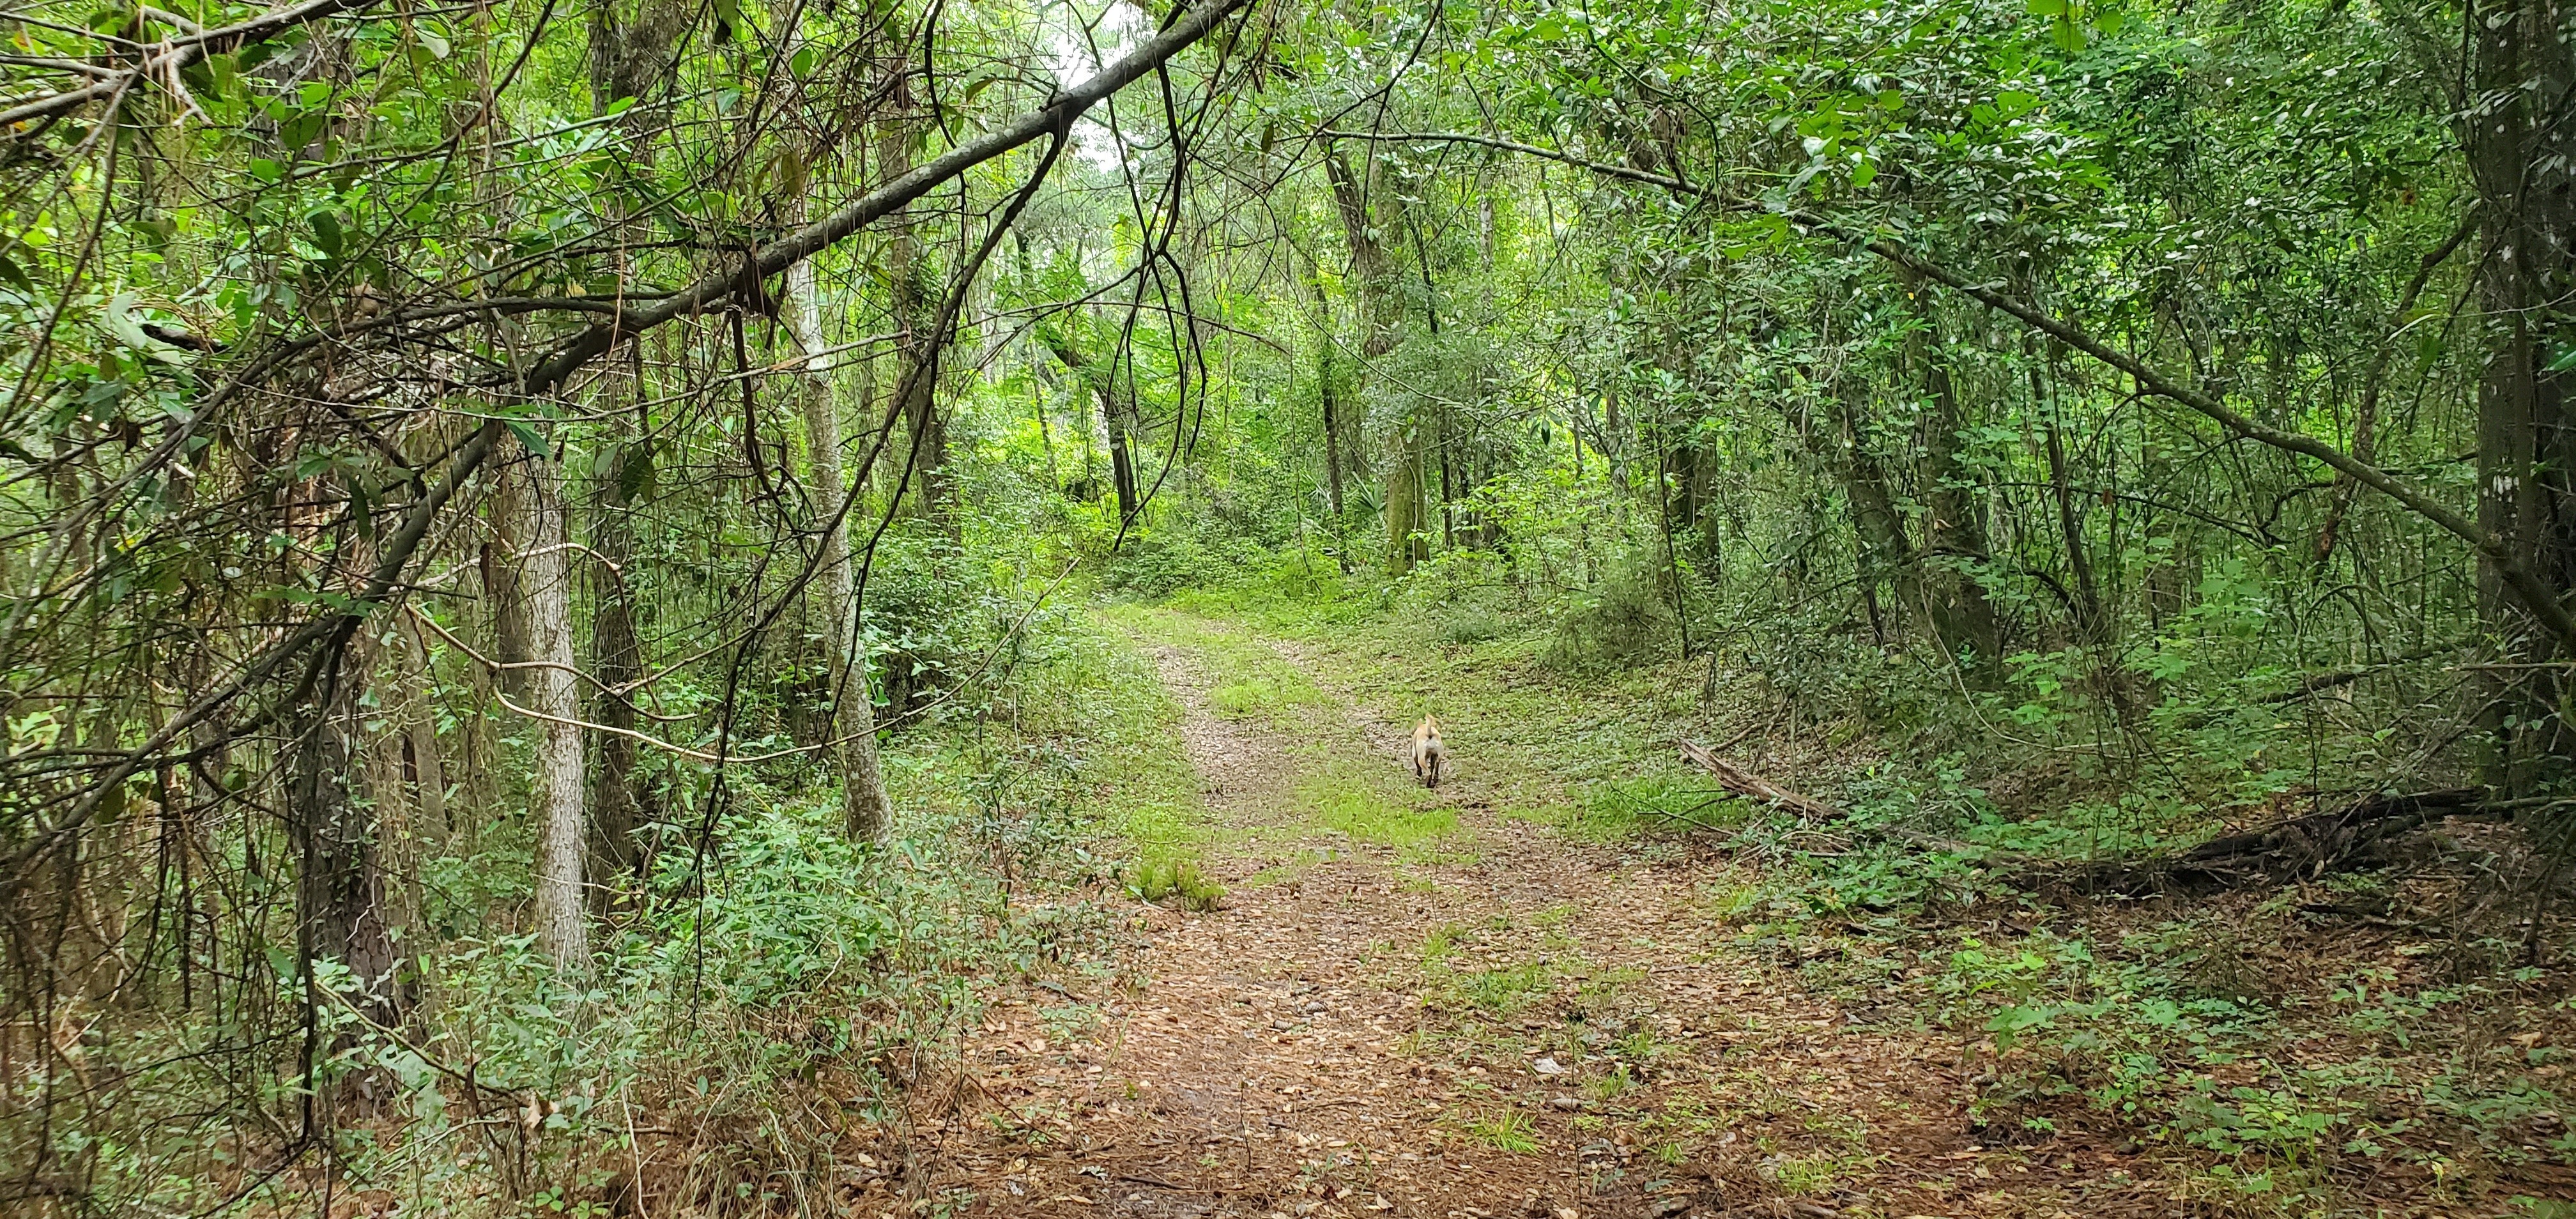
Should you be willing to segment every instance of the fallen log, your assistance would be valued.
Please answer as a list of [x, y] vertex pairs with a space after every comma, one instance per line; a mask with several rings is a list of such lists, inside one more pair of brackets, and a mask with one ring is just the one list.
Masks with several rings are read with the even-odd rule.
[[2085, 896], [2146, 896], [2164, 893], [2202, 895], [2253, 884], [2277, 885], [2310, 880], [2375, 862], [2378, 845], [2448, 815], [2490, 811], [2485, 788], [2463, 787], [2412, 793], [2374, 795], [2335, 809], [2290, 818], [2248, 832], [2220, 837], [2171, 855], [2142, 859], [2108, 860], [2062, 868], [2027, 871], [2011, 878], [2011, 883], [2030, 889], [2065, 888]]
[[[1891, 838], [1931, 849], [1979, 857], [1988, 866], [2020, 868], [2004, 882], [2027, 890], [2052, 890], [2090, 897], [2209, 894], [2252, 884], [2281, 885], [2379, 863], [2377, 846], [2443, 817], [2465, 814], [2502, 815], [2535, 801], [2494, 801], [2485, 787], [2459, 787], [2411, 793], [2380, 793], [2336, 808], [2286, 819], [2252, 831], [2219, 837], [2170, 855], [2082, 862], [2051, 861], [1892, 826], [1853, 827], [1858, 836]], [[1790, 811], [1811, 823], [1846, 821], [1849, 812], [1781, 785], [1719, 758], [1709, 748], [1685, 739], [1676, 742], [1683, 759], [1712, 775], [1728, 794]]]

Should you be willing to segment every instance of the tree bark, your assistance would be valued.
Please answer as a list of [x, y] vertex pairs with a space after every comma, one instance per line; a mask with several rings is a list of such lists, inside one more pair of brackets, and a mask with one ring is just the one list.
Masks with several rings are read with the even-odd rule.
[[[842, 781], [846, 833], [855, 841], [874, 844], [887, 838], [892, 818], [876, 742], [872, 700], [854, 596], [851, 548], [845, 519], [833, 519], [822, 540], [822, 569], [815, 584], [825, 617], [833, 749]], [[809, 262], [792, 267], [787, 276], [788, 302], [806, 383], [800, 396], [808, 442], [811, 483], [823, 493], [817, 502], [825, 513], [836, 512], [841, 499], [850, 494], [842, 468], [840, 423], [833, 378], [821, 353], [826, 349], [814, 276]]]
[[[1368, 186], [1353, 171], [1337, 148], [1325, 157], [1326, 174], [1350, 254], [1350, 280], [1356, 283], [1361, 297], [1363, 376], [1369, 371], [1366, 362], [1384, 356], [1397, 346], [1403, 323], [1402, 298], [1378, 227], [1371, 223]], [[1384, 518], [1389, 568], [1398, 575], [1408, 571], [1421, 557], [1423, 441], [1414, 420], [1398, 420], [1393, 430], [1384, 481]], [[1369, 165], [1371, 181], [1379, 175], [1374, 157]]]
[[325, 672], [297, 729], [289, 802], [298, 860], [298, 945], [308, 979], [319, 961], [343, 964], [360, 991], [351, 1000], [370, 1020], [390, 1026], [400, 1021], [398, 958], [386, 919], [384, 879], [376, 846], [376, 827], [365, 802], [353, 798], [352, 786], [359, 771], [357, 693], [347, 675], [361, 671], [344, 648], [325, 658]]
[[1895, 502], [1890, 476], [1870, 440], [1873, 432], [1866, 404], [1867, 384], [1855, 376], [1838, 377], [1834, 393], [1843, 432], [1840, 464], [1858, 546], [1861, 585], [1875, 610], [1875, 590], [1882, 580], [1893, 585], [1896, 622], [1887, 625], [1884, 634], [1903, 639], [1909, 619], [1925, 612], [1914, 552]]
[[[2563, 30], [2568, 15], [2559, 0], [2487, 0], [2464, 5], [2476, 93], [2462, 123], [2470, 176], [2479, 194], [2485, 259], [2480, 284], [2488, 349], [2479, 391], [2479, 524], [2503, 540], [2505, 554], [2481, 556], [2479, 590], [2484, 616], [2514, 655], [2528, 661], [2549, 661], [2563, 649], [2551, 632], [2535, 630], [2507, 583], [2505, 561], [2531, 574], [2562, 607], [2576, 575], [2576, 421], [2568, 410], [2566, 374], [2549, 370], [2551, 338], [2563, 339], [2569, 324], [2570, 225], [2575, 223], [2576, 139], [2563, 118], [2576, 71]], [[2516, 671], [2490, 704], [2496, 744], [2490, 776], [2493, 785], [2513, 795], [2535, 790], [2569, 753], [2569, 731], [2552, 710], [2561, 699], [2556, 673], [2538, 668]]]
[[1328, 503], [1338, 533], [1345, 511], [1345, 501], [1340, 443], [1341, 428], [1333, 379], [1332, 338], [1327, 330], [1321, 336], [1318, 358], [1319, 397], [1322, 418]]
[[1921, 325], [1907, 338], [1908, 357], [1930, 402], [1924, 420], [1924, 455], [1920, 473], [1926, 510], [1922, 559], [1924, 592], [1935, 632], [1953, 657], [1965, 651], [1972, 656], [1971, 672], [1983, 681], [2000, 674], [2000, 633], [1997, 617], [1974, 567], [1988, 558], [1982, 499], [1975, 475], [1960, 461], [1960, 435], [1967, 423], [1947, 361], [1935, 351], [1932, 337], [1938, 322], [1918, 281], [1909, 277], [1908, 291], [1923, 304]]
[[588, 977], [591, 963], [584, 897], [588, 819], [584, 729], [579, 722], [581, 702], [576, 681], [569, 545], [557, 472], [547, 454], [528, 453], [509, 474], [519, 481], [526, 550], [519, 555], [518, 571], [528, 615], [532, 668], [527, 669], [528, 708], [537, 719], [536, 784], [538, 835], [534, 899], [536, 930], [541, 948], [567, 978]]
[[629, 686], [645, 675], [632, 591], [625, 576], [635, 550], [633, 500], [649, 482], [654, 458], [650, 444], [620, 427], [598, 480], [590, 540], [596, 553], [591, 644], [594, 674], [605, 689], [594, 693], [597, 722], [612, 731], [596, 733], [596, 768], [592, 778], [590, 836], [600, 906], [615, 896], [612, 877], [640, 877], [646, 860], [636, 831], [648, 815], [637, 781], [638, 744], [632, 735], [639, 719]]
[[1133, 520], [1141, 507], [1141, 494], [1134, 454], [1133, 436], [1139, 420], [1132, 393], [1117, 380], [1114, 363], [1105, 365], [1084, 349], [1074, 336], [1050, 322], [1038, 327], [1037, 337], [1069, 372], [1098, 399], [1111, 458], [1113, 483], [1122, 522]]
[[[609, 422], [610, 447], [601, 463], [590, 537], [596, 556], [591, 646], [595, 674], [606, 689], [595, 694], [596, 720], [610, 731], [596, 733], [589, 836], [598, 906], [603, 909], [620, 891], [608, 882], [613, 876], [640, 879], [647, 862], [636, 828], [652, 816], [636, 776], [639, 750], [633, 732], [639, 719], [628, 686], [645, 676], [632, 591], [624, 576], [635, 552], [634, 499], [650, 484], [654, 456], [650, 442], [635, 435], [649, 429], [642, 404], [647, 400], [640, 350], [625, 379], [638, 404], [634, 417], [616, 411]], [[621, 100], [643, 98], [666, 83], [676, 49], [698, 10], [681, 0], [636, 0], [629, 8], [604, 0], [593, 7], [589, 51], [595, 115]], [[654, 161], [653, 141], [667, 112], [655, 106], [635, 106], [619, 121], [631, 140], [629, 155], [638, 166], [649, 167]], [[642, 232], [631, 216], [610, 225], [640, 237]]]

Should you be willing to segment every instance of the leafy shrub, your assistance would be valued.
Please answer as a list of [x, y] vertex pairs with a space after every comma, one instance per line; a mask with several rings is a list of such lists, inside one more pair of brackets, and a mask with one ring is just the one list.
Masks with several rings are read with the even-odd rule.
[[1624, 565], [1583, 596], [1557, 621], [1556, 636], [1546, 656], [1554, 666], [1568, 670], [1604, 666], [1627, 667], [1646, 663], [1671, 652], [1677, 639], [1677, 625], [1666, 582], [1669, 575], [1641, 561]]

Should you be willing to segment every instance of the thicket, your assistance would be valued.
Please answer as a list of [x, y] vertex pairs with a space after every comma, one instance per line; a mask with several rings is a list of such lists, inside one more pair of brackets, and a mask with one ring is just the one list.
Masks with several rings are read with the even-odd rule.
[[[1408, 621], [1428, 648], [1494, 649], [1573, 681], [1658, 662], [1664, 701], [1733, 715], [1847, 816], [1775, 828], [1780, 859], [1841, 860], [1806, 898], [1884, 914], [1983, 894], [2228, 886], [2425, 855], [2462, 880], [2441, 914], [2488, 971], [2553, 960], [2567, 833], [2568, 470], [2571, 34], [2538, 0], [2150, 4], [2125, 0], [1823, 0], [1682, 6], [782, 6], [637, 0], [390, 9], [322, 2], [275, 10], [34, 4], [0, 17], [0, 368], [0, 912], [0, 1190], [52, 1212], [302, 1206], [346, 1189], [505, 1205], [612, 1198], [617, 1125], [646, 1110], [759, 1129], [685, 1193], [811, 1198], [836, 1106], [898, 1105], [981, 978], [1094, 930], [1069, 886], [1190, 897], [1190, 779], [1159, 731], [1171, 708], [1063, 607], [1091, 588], [1151, 598], [1198, 587]], [[2218, 834], [2323, 815], [2194, 874], [2163, 858]], [[2490, 848], [2408, 839], [2430, 809], [2501, 826]], [[2082, 972], [2046, 953], [1976, 993]]]

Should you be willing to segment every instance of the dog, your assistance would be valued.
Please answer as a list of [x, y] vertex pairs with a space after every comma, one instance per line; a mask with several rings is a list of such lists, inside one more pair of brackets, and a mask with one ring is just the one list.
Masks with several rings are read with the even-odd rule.
[[1439, 734], [1439, 729], [1435, 717], [1427, 715], [1412, 733], [1412, 761], [1414, 769], [1426, 788], [1436, 788], [1447, 756]]

